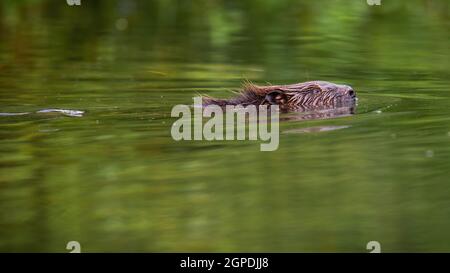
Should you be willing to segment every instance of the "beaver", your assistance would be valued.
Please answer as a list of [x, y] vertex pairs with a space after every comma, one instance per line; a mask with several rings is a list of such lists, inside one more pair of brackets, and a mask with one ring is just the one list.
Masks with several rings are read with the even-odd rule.
[[352, 87], [347, 85], [342, 85], [324, 81], [310, 81], [307, 82], [285, 85], [258, 86], [250, 83], [245, 84], [237, 96], [229, 99], [220, 99], [209, 97], [203, 97], [202, 102], [203, 106], [212, 105], [224, 106], [229, 105], [243, 105], [241, 106], [253, 105], [257, 106], [262, 105], [278, 105], [281, 111], [286, 112], [293, 111], [302, 112], [314, 110], [318, 110], [342, 108], [353, 108], [356, 102], [356, 93]]

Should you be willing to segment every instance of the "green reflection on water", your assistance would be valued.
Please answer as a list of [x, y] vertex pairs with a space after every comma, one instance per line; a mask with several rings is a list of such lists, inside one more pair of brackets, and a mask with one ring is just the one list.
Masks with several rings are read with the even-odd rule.
[[[382, 7], [370, 7], [363, 1], [165, 1], [82, 1], [82, 7], [69, 7], [62, 1], [1, 1], [0, 6], [0, 112], [28, 112], [48, 108], [75, 109], [87, 112], [82, 118], [39, 115], [0, 118], [0, 251], [41, 251], [64, 252], [67, 241], [80, 241], [83, 251], [293, 251], [365, 251], [367, 241], [379, 240], [383, 251], [450, 251], [450, 181], [450, 123], [448, 1], [382, 1]], [[278, 84], [299, 82], [317, 79], [350, 84], [358, 91], [359, 105], [355, 116], [329, 120], [286, 122], [281, 125], [280, 146], [276, 152], [261, 153], [256, 142], [174, 142], [170, 136], [170, 109], [177, 104], [190, 104], [198, 92], [225, 98], [245, 80]], [[308, 133], [307, 128], [338, 125], [342, 130]]]

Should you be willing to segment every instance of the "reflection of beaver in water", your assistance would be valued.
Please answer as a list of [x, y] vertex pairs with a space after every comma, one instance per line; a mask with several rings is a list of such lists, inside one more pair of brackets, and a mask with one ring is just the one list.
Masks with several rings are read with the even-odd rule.
[[232, 105], [240, 105], [244, 106], [251, 105], [278, 105], [282, 111], [308, 111], [324, 109], [332, 109], [345, 107], [351, 108], [355, 105], [356, 97], [356, 93], [351, 86], [334, 84], [329, 82], [321, 81], [306, 82], [288, 85], [258, 86], [251, 84], [246, 84], [238, 96], [230, 99], [219, 99], [207, 97], [203, 97], [203, 105], [217, 105], [221, 106]]

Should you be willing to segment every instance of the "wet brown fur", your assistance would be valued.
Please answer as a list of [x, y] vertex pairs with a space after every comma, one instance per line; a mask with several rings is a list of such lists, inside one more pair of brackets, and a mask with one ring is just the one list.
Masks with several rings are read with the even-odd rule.
[[350, 105], [355, 102], [356, 94], [350, 86], [344, 85], [340, 85], [323, 81], [313, 81], [309, 82], [299, 83], [288, 85], [280, 85], [258, 86], [251, 83], [244, 84], [242, 90], [235, 97], [228, 99], [220, 99], [209, 97], [203, 97], [203, 105], [217, 105], [221, 106], [232, 105], [243, 105], [241, 106], [253, 105], [276, 104], [280, 106], [280, 109], [289, 111], [310, 109], [317, 108], [327, 108], [340, 107], [344, 105]]

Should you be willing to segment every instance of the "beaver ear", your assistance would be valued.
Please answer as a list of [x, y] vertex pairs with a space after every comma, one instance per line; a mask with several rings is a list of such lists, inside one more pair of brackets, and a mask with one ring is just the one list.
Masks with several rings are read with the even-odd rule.
[[278, 90], [274, 90], [276, 91], [272, 91], [267, 94], [266, 93], [265, 101], [273, 105], [282, 105], [286, 103], [288, 99], [286, 95], [282, 92]]

